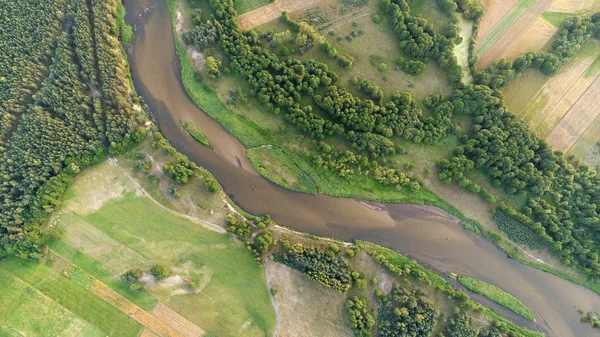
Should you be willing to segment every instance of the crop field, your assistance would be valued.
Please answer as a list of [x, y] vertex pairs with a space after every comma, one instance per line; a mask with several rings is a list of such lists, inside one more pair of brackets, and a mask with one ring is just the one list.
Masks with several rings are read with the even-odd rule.
[[528, 29], [537, 19], [541, 14], [547, 10], [554, 0], [521, 0], [515, 5], [495, 27], [491, 30], [489, 34], [481, 39], [476, 46], [476, 51], [480, 58], [478, 66], [481, 69], [485, 68], [495, 60], [501, 58], [506, 52]]
[[238, 0], [234, 2], [234, 7], [238, 14], [242, 14], [253, 10], [260, 7], [270, 4], [272, 2], [269, 0]]
[[565, 20], [574, 15], [572, 13], [562, 12], [556, 12], [548, 11], [543, 13], [540, 17], [547, 22], [555, 27], [559, 28]]
[[549, 9], [549, 11], [560, 12], [567, 12], [571, 13], [591, 9], [600, 6], [600, 3], [596, 0], [556, 0]]
[[573, 145], [592, 123], [600, 113], [600, 102], [598, 98], [600, 94], [600, 78], [597, 78], [591, 85], [587, 91], [582, 95], [550, 133], [547, 138], [549, 143], [557, 150], [566, 151], [572, 147]]
[[[162, 198], [149, 199], [129, 177], [139, 175], [132, 159], [122, 157], [116, 161], [121, 168], [106, 162], [83, 171], [66, 193], [64, 208], [50, 221], [63, 237], [50, 243], [51, 252], [48, 264], [9, 259], [0, 264], [0, 275], [10, 286], [0, 289], [0, 300], [22, 298], [28, 301], [11, 301], [10, 314], [0, 316], [0, 323], [5, 331], [23, 331], [30, 335], [40, 335], [39, 331], [51, 331], [50, 335], [79, 336], [138, 336], [144, 330], [143, 335], [196, 336], [211, 332], [217, 335], [240, 336], [262, 336], [272, 334], [275, 323], [275, 313], [269, 298], [265, 275], [243, 244], [228, 236], [158, 206], [155, 201], [176, 209], [177, 201], [168, 204], [165, 199], [172, 199], [160, 185], [174, 185], [170, 178], [155, 170], [161, 182], [155, 185], [147, 178], [137, 180], [139, 185], [147, 187], [152, 195], [163, 194]], [[156, 263], [167, 266], [176, 274], [162, 281], [148, 281], [143, 292], [132, 290], [118, 278], [124, 272], [135, 267], [147, 270]], [[207, 213], [206, 219], [222, 224], [225, 204], [218, 192], [209, 197], [194, 200], [197, 215]], [[165, 159], [166, 151], [154, 150], [150, 155], [157, 161]], [[186, 280], [194, 281], [197, 286], [191, 289]], [[34, 307], [44, 307], [44, 312], [33, 312]], [[46, 316], [57, 317], [53, 320], [41, 319]], [[27, 322], [18, 317], [28, 317]], [[217, 212], [219, 216], [207, 216]]]
[[559, 29], [541, 18], [537, 18], [533, 24], [506, 50], [502, 57], [503, 57], [509, 60], [513, 60], [518, 57], [528, 52], [533, 52], [541, 50], [550, 40]]
[[545, 85], [532, 98], [521, 97], [530, 102], [520, 111], [514, 111], [520, 118], [529, 123], [532, 127], [536, 129], [541, 136], [546, 136], [562, 118], [576, 101], [579, 99], [592, 83], [595, 78], [586, 77], [586, 73], [592, 64], [598, 51], [595, 43], [591, 42], [584, 48], [584, 51], [563, 69], [559, 74], [549, 78]]
[[486, 11], [480, 22], [477, 38], [476, 52], [479, 52], [481, 44], [489, 41], [490, 43], [494, 40], [492, 37], [488, 36], [501, 21], [508, 20], [507, 14], [513, 10], [519, 0], [508, 0], [504, 1], [492, 0], [482, 4], [486, 10]]

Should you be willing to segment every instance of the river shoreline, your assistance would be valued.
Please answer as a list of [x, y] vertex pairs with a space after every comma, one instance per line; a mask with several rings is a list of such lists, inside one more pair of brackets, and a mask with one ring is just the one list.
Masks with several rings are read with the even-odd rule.
[[[509, 259], [490, 242], [462, 228], [458, 220], [439, 214], [417, 211], [410, 205], [385, 204], [286, 191], [259, 176], [245, 156], [245, 147], [221, 126], [198, 110], [183, 88], [172, 32], [171, 21], [163, 3], [157, 3], [155, 8], [148, 10], [148, 23], [136, 23], [140, 26], [129, 54], [135, 86], [154, 111], [157, 124], [176, 149], [213, 173], [233, 200], [248, 212], [255, 214], [269, 213], [279, 223], [299, 231], [347, 241], [358, 239], [369, 241], [397, 250], [442, 274], [450, 270], [478, 278], [503, 288], [522, 300], [533, 312], [550, 336], [589, 336], [590, 329], [579, 324], [579, 316], [574, 307], [597, 311], [597, 296], [590, 291], [546, 273], [531, 268]], [[190, 120], [202, 130], [215, 146], [215, 152], [194, 142], [178, 124], [181, 119]]]

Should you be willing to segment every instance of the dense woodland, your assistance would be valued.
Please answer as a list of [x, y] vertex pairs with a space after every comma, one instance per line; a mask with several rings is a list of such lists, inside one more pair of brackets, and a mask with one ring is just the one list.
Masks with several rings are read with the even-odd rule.
[[44, 219], [60, 205], [62, 195], [74, 176], [82, 168], [105, 158], [107, 154], [116, 154], [122, 152], [141, 139], [145, 130], [139, 127], [144, 117], [135, 106], [126, 63], [118, 39], [115, 21], [117, 1], [56, 0], [48, 1], [30, 1], [20, 0], [0, 2], [0, 11], [5, 19], [0, 22], [0, 115], [2, 122], [0, 126], [0, 257], [10, 254], [28, 258], [37, 258], [41, 256]]
[[[600, 218], [597, 210], [600, 205], [600, 176], [586, 165], [574, 166], [565, 159], [562, 153], [554, 151], [527, 126], [516, 119], [507, 109], [500, 94], [496, 89], [503, 86], [525, 69], [534, 67], [546, 74], [554, 74], [577, 53], [583, 43], [600, 34], [600, 14], [566, 20], [548, 52], [528, 53], [511, 62], [500, 60], [484, 71], [475, 74], [475, 85], [463, 85], [460, 80], [460, 71], [452, 52], [459, 34], [452, 21], [445, 34], [436, 33], [426, 20], [411, 15], [409, 5], [403, 0], [381, 0], [381, 8], [392, 20], [392, 28], [404, 53], [425, 63], [432, 59], [447, 71], [456, 91], [450, 96], [433, 95], [423, 102], [430, 113], [424, 114], [409, 93], [398, 93], [387, 99], [376, 85], [359, 79], [351, 81], [371, 99], [358, 98], [338, 83], [338, 76], [324, 64], [314, 60], [300, 61], [292, 55], [282, 58], [262, 46], [255, 31], [242, 32], [237, 23], [235, 11], [229, 0], [210, 0], [216, 13], [211, 23], [218, 29], [218, 44], [228, 57], [232, 68], [246, 78], [253, 88], [259, 101], [276, 114], [282, 116], [300, 130], [321, 141], [318, 152], [313, 155], [315, 164], [345, 176], [359, 174], [371, 176], [384, 184], [393, 184], [400, 188], [419, 189], [421, 183], [396, 169], [385, 166], [377, 159], [400, 151], [392, 139], [399, 137], [418, 143], [432, 144], [451, 133], [459, 135], [461, 143], [454, 151], [454, 157], [439, 161], [440, 178], [447, 183], [454, 181], [492, 203], [497, 202], [494, 194], [466, 177], [473, 170], [483, 170], [495, 187], [526, 198], [526, 205], [521, 209], [511, 209], [506, 213], [538, 236], [545, 246], [567, 263], [593, 277], [600, 277]], [[458, 11], [477, 24], [483, 12], [475, 1], [438, 1], [439, 7], [448, 12]], [[341, 152], [326, 144], [330, 136], [342, 136], [354, 150]], [[457, 115], [467, 115], [474, 121], [469, 130], [462, 130], [453, 118]], [[315, 44], [326, 44], [325, 40], [313, 39]], [[284, 14], [284, 21], [293, 21]], [[312, 97], [309, 103], [302, 97]]]

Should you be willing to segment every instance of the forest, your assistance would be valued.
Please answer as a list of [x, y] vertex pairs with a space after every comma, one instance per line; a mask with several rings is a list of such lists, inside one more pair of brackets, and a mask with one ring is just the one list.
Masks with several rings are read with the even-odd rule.
[[[561, 153], [555, 151], [529, 127], [516, 119], [506, 106], [498, 89], [532, 66], [547, 75], [554, 74], [577, 53], [582, 44], [600, 35], [600, 13], [566, 20], [548, 52], [526, 53], [512, 62], [501, 60], [484, 70], [474, 74], [475, 85], [464, 85], [460, 79], [460, 70], [452, 51], [458, 40], [458, 34], [452, 22], [444, 34], [436, 33], [425, 19], [412, 16], [405, 0], [381, 0], [381, 7], [392, 21], [392, 28], [404, 53], [425, 64], [432, 61], [448, 72], [454, 92], [447, 97], [435, 93], [423, 102], [428, 113], [424, 113], [409, 93], [398, 92], [389, 98], [384, 97], [376, 85], [359, 79], [351, 81], [371, 98], [362, 99], [343, 87], [337, 74], [317, 60], [300, 61], [292, 54], [281, 57], [263, 46], [256, 32], [240, 30], [231, 2], [226, 0], [210, 0], [215, 12], [214, 19], [199, 25], [214, 25], [219, 33], [216, 40], [230, 61], [229, 66], [244, 77], [253, 88], [258, 100], [275, 114], [280, 116], [320, 143], [318, 152], [313, 154], [314, 164], [344, 176], [359, 174], [372, 177], [384, 184], [394, 184], [399, 189], [417, 190], [421, 187], [418, 179], [385, 164], [378, 159], [403, 151], [394, 141], [399, 137], [417, 143], [433, 144], [450, 134], [458, 135], [460, 142], [449, 159], [439, 158], [440, 179], [447, 183], [454, 181], [491, 203], [497, 202], [494, 194], [466, 177], [469, 172], [483, 171], [492, 185], [510, 195], [517, 195], [527, 200], [523, 208], [509, 210], [516, 215], [518, 225], [535, 233], [550, 251], [566, 263], [594, 278], [600, 277], [600, 218], [597, 210], [600, 205], [600, 177], [588, 166], [571, 164]], [[477, 26], [483, 12], [477, 2], [463, 0], [459, 1], [439, 1], [438, 5], [444, 10], [461, 12]], [[340, 150], [328, 145], [328, 140], [341, 136], [353, 150]], [[453, 117], [468, 116], [474, 124], [464, 131]], [[316, 45], [328, 43], [316, 37], [311, 43]], [[284, 13], [283, 20], [289, 22], [290, 18]], [[213, 32], [204, 27], [198, 31]]]
[[12, 19], [0, 21], [0, 121], [0, 252], [0, 256], [12, 255], [35, 259], [41, 257], [46, 218], [60, 206], [63, 194], [75, 175], [83, 168], [112, 155], [123, 152], [143, 138], [145, 131], [143, 127], [146, 117], [136, 103], [137, 99], [129, 80], [129, 71], [121, 49], [116, 22], [118, 1], [78, 0], [27, 1], [26, 0], [0, 2], [0, 13]]

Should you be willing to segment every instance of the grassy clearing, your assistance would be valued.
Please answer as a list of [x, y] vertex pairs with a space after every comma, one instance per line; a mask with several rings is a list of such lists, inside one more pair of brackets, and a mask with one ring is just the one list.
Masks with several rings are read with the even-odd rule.
[[263, 6], [272, 2], [274, 1], [268, 0], [238, 0], [234, 2], [234, 7], [235, 9], [238, 14], [242, 14]]
[[461, 275], [457, 276], [457, 280], [470, 291], [481, 294], [496, 303], [516, 313], [529, 320], [534, 320], [534, 317], [527, 307], [516, 298], [499, 288], [487, 283], [476, 279]]
[[[367, 98], [364, 94], [358, 91], [355, 86], [349, 85], [350, 80], [356, 76], [370, 81], [379, 86], [388, 98], [397, 91], [411, 92], [419, 101], [433, 93], [451, 94], [451, 88], [447, 81], [447, 74], [443, 71], [432, 61], [428, 62], [425, 69], [421, 74], [414, 76], [395, 69], [396, 62], [399, 57], [409, 60], [399, 47], [399, 40], [389, 29], [389, 16], [382, 12], [377, 1], [370, 1], [367, 6], [342, 12], [342, 6], [335, 0], [328, 0], [301, 11], [290, 13], [295, 20], [301, 20], [304, 14], [309, 11], [321, 13], [327, 20], [316, 27], [324, 37], [341, 55], [350, 56], [354, 59], [352, 68], [348, 69], [341, 67], [336, 60], [330, 57], [317, 46], [312, 47], [302, 55], [294, 54], [294, 57], [304, 60], [313, 59], [324, 63], [340, 77], [339, 83], [348, 89], [357, 96]], [[259, 34], [268, 31], [281, 32], [292, 28], [279, 20], [275, 20], [255, 28]], [[447, 26], [448, 18], [425, 18], [438, 25], [440, 30]], [[359, 35], [350, 42], [346, 37], [350, 32], [364, 30], [363, 35]], [[437, 6], [433, 1], [426, 5], [432, 9], [422, 14], [437, 13]], [[372, 15], [379, 15], [382, 20], [378, 25], [372, 21]], [[377, 68], [382, 62], [388, 66], [386, 71], [381, 71]], [[291, 50], [295, 49], [292, 42], [286, 46]], [[274, 52], [279, 53], [281, 48], [276, 48]], [[338, 41], [338, 35], [343, 38]]]
[[512, 81], [505, 87], [501, 90], [504, 96], [506, 105], [508, 106], [510, 111], [514, 113], [518, 116], [532, 99], [544, 85], [551, 78], [534, 69], [529, 69], [524, 71], [521, 75]]
[[[46, 265], [14, 258], [10, 258], [0, 263], [0, 271], [9, 273], [18, 278], [82, 320], [87, 322], [101, 331], [102, 335], [123, 336], [136, 336], [142, 331], [142, 326], [129, 317], [76, 283], [76, 282], [58, 273]], [[41, 324], [48, 318], [42, 318], [42, 322], [34, 323]], [[23, 318], [32, 319], [32, 316], [24, 316]]]
[[542, 13], [541, 18], [555, 27], [558, 28], [569, 18], [573, 16], [573, 13], [556, 12], [552, 12], [549, 11]]
[[[147, 268], [153, 264], [158, 263], [168, 266], [182, 279], [192, 279], [198, 286], [197, 291], [190, 291], [186, 283], [179, 281], [168, 287], [154, 286], [147, 289], [147, 293], [138, 293], [140, 298], [128, 297], [134, 302], [147, 310], [152, 307], [157, 299], [208, 332], [231, 336], [261, 336], [271, 334], [275, 324], [274, 311], [269, 299], [264, 274], [244, 245], [228, 236], [210, 230], [196, 223], [174, 215], [158, 207], [147, 198], [134, 194], [128, 186], [125, 195], [106, 200], [98, 210], [89, 214], [79, 215], [74, 213], [62, 214], [57, 226], [63, 236], [62, 243], [52, 245], [53, 249], [83, 270], [103, 280], [114, 278], [115, 283], [106, 284], [121, 294], [131, 292], [123, 286], [119, 287], [118, 275], [133, 267]], [[69, 202], [81, 201], [82, 197], [78, 192], [87, 188], [91, 176], [107, 175], [106, 171], [93, 168], [79, 175], [71, 188], [71, 199], [65, 203], [65, 208], [69, 209]], [[216, 208], [209, 199], [208, 203], [217, 213], [225, 213], [223, 201]], [[161, 150], [156, 150], [150, 154], [156, 158]], [[141, 180], [142, 185], [152, 185], [149, 181]], [[167, 195], [163, 188], [157, 192]], [[118, 175], [120, 171], [108, 171]], [[127, 161], [118, 161], [124, 166]]]
[[199, 128], [198, 128], [193, 124], [189, 122], [185, 121], [182, 120], [181, 123], [182, 127], [188, 132], [193, 139], [206, 146], [212, 149], [213, 147], [212, 145], [206, 137]]
[[586, 78], [589, 77], [597, 77], [600, 72], [600, 56], [598, 56], [585, 74]]
[[0, 277], [2, 281], [2, 287], [0, 287], [0, 302], [4, 304], [0, 309], [0, 335], [5, 336], [93, 336], [103, 337], [105, 333], [93, 325], [79, 318], [71, 312], [28, 285], [8, 272], [0, 266]]
[[254, 166], [261, 175], [281, 186], [293, 190], [313, 194], [317, 192], [316, 186], [313, 182], [282, 149], [274, 146], [264, 146], [262, 147], [252, 148], [247, 151], [248, 157]]
[[519, 0], [515, 6], [510, 10], [494, 28], [490, 33], [480, 40], [475, 49], [475, 51], [478, 55], [482, 55], [486, 53], [512, 26], [537, 0]]

